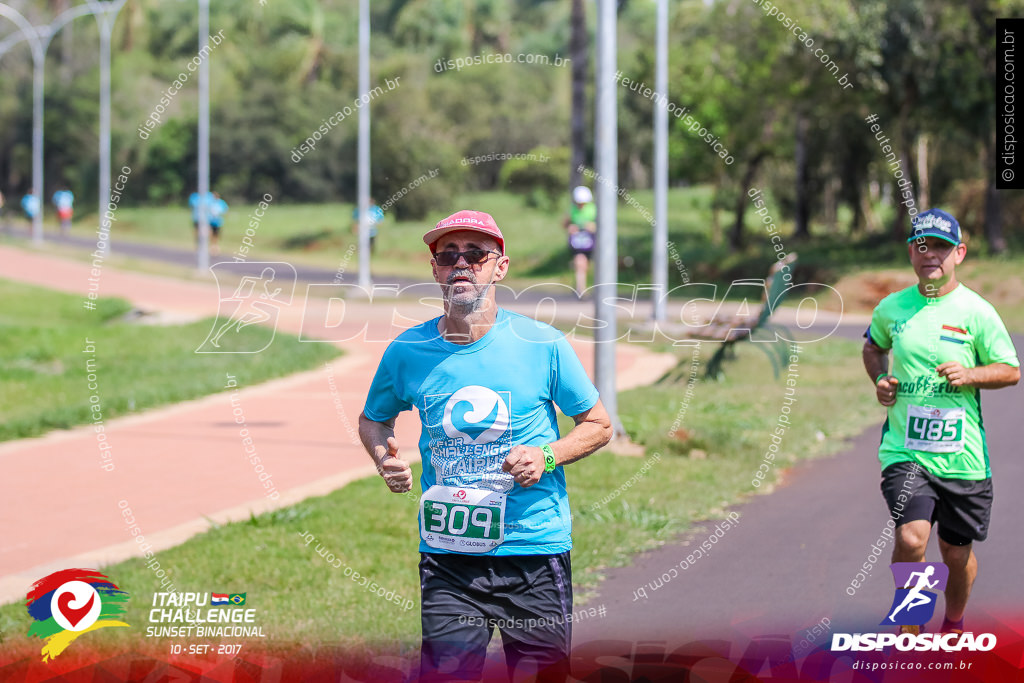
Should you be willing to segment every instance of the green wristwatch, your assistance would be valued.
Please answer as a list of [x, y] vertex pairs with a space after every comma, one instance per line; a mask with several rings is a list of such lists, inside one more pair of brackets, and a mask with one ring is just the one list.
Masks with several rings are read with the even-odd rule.
[[554, 471], [557, 465], [555, 456], [553, 450], [550, 445], [545, 444], [540, 448], [544, 454], [545, 465], [544, 470], [546, 472], [550, 472]]

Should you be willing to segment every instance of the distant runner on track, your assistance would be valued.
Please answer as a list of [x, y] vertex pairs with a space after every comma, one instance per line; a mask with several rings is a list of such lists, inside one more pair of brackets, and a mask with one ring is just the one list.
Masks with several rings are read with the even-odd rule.
[[[392, 493], [412, 490], [411, 466], [403, 460], [393, 430], [398, 413], [415, 408], [423, 426], [418, 446], [423, 464], [419, 513], [422, 640], [420, 681], [478, 680], [482, 674], [487, 647], [496, 624], [501, 632], [507, 666], [513, 680], [563, 681], [568, 677], [572, 611], [571, 518], [562, 467], [594, 452], [611, 440], [612, 426], [598, 394], [564, 335], [548, 325], [496, 307], [494, 284], [503, 279], [510, 268], [502, 234], [490, 214], [463, 210], [441, 221], [422, 238], [431, 250], [433, 277], [441, 286], [445, 314], [403, 332], [387, 349], [374, 378], [359, 423], [360, 438]], [[554, 406], [574, 419], [576, 425], [560, 439]]]
[[582, 295], [586, 288], [587, 277], [590, 255], [596, 246], [596, 208], [591, 190], [585, 186], [577, 186], [572, 193], [573, 203], [564, 221], [564, 226], [568, 232], [569, 247], [572, 254], [575, 277], [575, 285], [578, 294]]
[[[875, 308], [862, 355], [867, 374], [874, 380], [877, 400], [889, 409], [878, 454], [882, 468], [882, 491], [896, 527], [893, 562], [923, 562], [932, 524], [937, 523], [941, 556], [949, 570], [942, 632], [962, 632], [964, 613], [978, 567], [972, 543], [987, 538], [993, 492], [990, 466], [981, 411], [980, 389], [996, 389], [1016, 384], [1020, 377], [1018, 357], [1005, 327], [995, 309], [979, 295], [958, 282], [954, 269], [964, 260], [967, 251], [957, 219], [945, 212], [934, 208], [917, 216], [908, 245], [909, 257], [919, 284], [889, 295]], [[905, 632], [918, 633], [922, 626], [902, 626]], [[891, 371], [887, 368], [889, 351], [894, 352]]]

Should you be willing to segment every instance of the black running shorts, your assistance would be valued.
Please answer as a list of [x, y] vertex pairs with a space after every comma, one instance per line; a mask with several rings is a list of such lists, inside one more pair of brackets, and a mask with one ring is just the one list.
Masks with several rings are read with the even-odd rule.
[[422, 595], [422, 622], [421, 681], [479, 680], [482, 674], [486, 652], [494, 627], [500, 631], [510, 678], [518, 681], [526, 674], [528, 678], [544, 681], [564, 681], [568, 675], [571, 633], [572, 585], [569, 551], [557, 555], [483, 556], [460, 554], [422, 553], [419, 565]]
[[897, 462], [885, 468], [882, 473], [881, 489], [896, 527], [914, 520], [925, 520], [938, 524], [939, 538], [952, 545], [966, 545], [974, 541], [982, 541], [987, 538], [993, 494], [991, 478], [980, 480], [968, 480], [936, 477], [912, 462]]

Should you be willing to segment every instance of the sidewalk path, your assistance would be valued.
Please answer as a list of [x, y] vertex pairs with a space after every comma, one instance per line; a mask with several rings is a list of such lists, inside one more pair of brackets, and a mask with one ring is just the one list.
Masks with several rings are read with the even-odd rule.
[[[437, 313], [416, 303], [347, 301], [328, 310], [328, 299], [305, 298], [305, 286], [298, 286], [293, 304], [280, 309], [278, 330], [315, 337], [332, 334], [346, 355], [313, 370], [237, 391], [232, 405], [234, 390], [104, 423], [116, 466], [112, 472], [102, 471], [94, 432], [91, 425], [0, 445], [0, 603], [22, 598], [31, 583], [47, 573], [71, 566], [100, 566], [140, 554], [121, 509], [128, 506], [140, 530], [155, 551], [176, 545], [209, 527], [209, 522], [235, 520], [337, 489], [347, 482], [374, 473], [355, 431], [368, 386], [388, 340], [398, 332], [391, 320], [425, 321]], [[216, 285], [103, 267], [99, 295], [123, 297], [145, 311], [157, 311], [168, 320], [189, 320], [216, 315], [219, 301]], [[83, 295], [88, 291], [91, 265], [0, 245], [0, 277]], [[676, 361], [671, 354], [654, 354], [639, 346], [622, 344], [617, 353], [621, 389], [650, 383]], [[247, 457], [236, 420], [240, 410], [278, 498], [271, 501]], [[406, 456], [414, 458], [419, 432], [418, 420], [405, 413], [397, 423], [397, 436]], [[586, 368], [593, 367], [593, 343], [572, 341]], [[314, 322], [331, 320], [330, 331]], [[242, 367], [248, 356], [234, 356]], [[100, 370], [115, 374], [116, 364]]]

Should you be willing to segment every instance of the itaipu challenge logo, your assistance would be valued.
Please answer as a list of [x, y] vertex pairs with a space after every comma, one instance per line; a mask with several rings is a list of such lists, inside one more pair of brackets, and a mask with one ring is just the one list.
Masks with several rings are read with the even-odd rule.
[[43, 662], [51, 660], [61, 654], [75, 639], [86, 633], [107, 627], [129, 627], [127, 623], [120, 620], [123, 616], [129, 595], [97, 570], [76, 568], [55, 572], [34, 583], [27, 596], [26, 603], [28, 614], [34, 619], [27, 634], [45, 640], [41, 653]]

